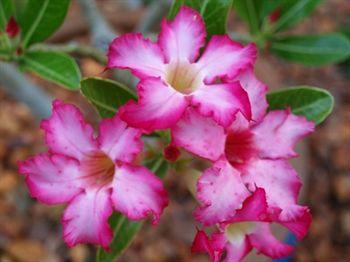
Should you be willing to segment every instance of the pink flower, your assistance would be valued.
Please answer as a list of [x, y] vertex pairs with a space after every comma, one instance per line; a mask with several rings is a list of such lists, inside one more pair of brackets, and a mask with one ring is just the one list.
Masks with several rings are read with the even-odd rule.
[[206, 33], [204, 23], [198, 12], [187, 7], [182, 7], [175, 19], [171, 22], [163, 21], [157, 44], [135, 33], [126, 34], [113, 40], [109, 48], [108, 57], [108, 68], [130, 69], [132, 73], [140, 79], [137, 89], [139, 98], [139, 103], [129, 102], [121, 111], [120, 117], [131, 126], [141, 128], [149, 131], [168, 128], [175, 124], [189, 106], [195, 107], [200, 114], [207, 117], [212, 116], [216, 122], [223, 126], [229, 126], [235, 118], [235, 114], [239, 111], [249, 120], [251, 116], [249, 101], [246, 93], [237, 81], [225, 83], [218, 81], [227, 78], [232, 79], [241, 71], [254, 63], [257, 51], [255, 45], [251, 44], [245, 47], [233, 41], [226, 35], [220, 36], [216, 35], [211, 38], [203, 53], [199, 59], [200, 50], [205, 44]]
[[198, 220], [206, 225], [214, 224], [229, 219], [247, 196], [259, 186], [266, 191], [268, 204], [281, 209], [280, 219], [288, 219], [303, 216], [306, 208], [297, 204], [297, 198], [301, 185], [300, 179], [287, 160], [297, 155], [293, 149], [297, 141], [314, 130], [314, 124], [302, 117], [293, 115], [289, 110], [271, 111], [265, 115], [267, 104], [265, 99], [266, 87], [255, 78], [251, 71], [247, 70], [243, 76], [241, 82], [248, 94], [252, 106], [253, 120], [249, 122], [239, 112], [235, 121], [227, 128], [222, 127], [210, 118], [205, 118], [192, 109], [187, 109], [180, 121], [172, 129], [172, 143], [176, 146], [182, 147], [199, 156], [213, 161], [214, 165], [203, 173], [197, 184], [198, 198], [202, 204], [200, 208], [195, 211], [195, 215]]
[[258, 250], [258, 252], [263, 254], [272, 258], [279, 258], [287, 256], [292, 252], [293, 247], [287, 244], [281, 242], [275, 238], [270, 229], [271, 223], [276, 223], [288, 229], [296, 235], [298, 239], [302, 239], [306, 234], [311, 222], [311, 216], [308, 209], [301, 218], [285, 221], [279, 220], [281, 209], [269, 207], [266, 201], [265, 191], [261, 188], [257, 188], [253, 195], [252, 195], [245, 200], [241, 209], [237, 210], [236, 214], [228, 221], [220, 225], [218, 231], [212, 233], [210, 239], [203, 230], [198, 231], [192, 246], [192, 252], [205, 252], [209, 254], [212, 262], [219, 262], [224, 251], [226, 251], [226, 256], [225, 261], [234, 262], [242, 261], [245, 256], [254, 248]]
[[145, 168], [131, 164], [142, 150], [141, 131], [130, 127], [117, 116], [102, 121], [99, 128], [99, 136], [95, 138], [92, 127], [86, 123], [79, 109], [74, 106], [55, 100], [53, 104], [53, 113], [50, 119], [42, 121], [41, 126], [45, 133], [46, 142], [50, 151], [19, 163], [19, 170], [25, 177], [31, 195], [46, 204], [68, 204], [62, 218], [64, 239], [68, 246], [73, 246], [79, 243], [87, 243], [98, 244], [107, 249], [112, 239], [112, 231], [107, 222], [114, 209], [120, 212], [133, 220], [139, 220], [151, 214], [153, 223], [157, 223], [164, 208], [168, 204], [167, 194], [160, 179]]

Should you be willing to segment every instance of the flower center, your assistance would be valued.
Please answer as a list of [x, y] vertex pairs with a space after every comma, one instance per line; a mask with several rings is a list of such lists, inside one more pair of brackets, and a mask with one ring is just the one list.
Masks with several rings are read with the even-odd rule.
[[253, 145], [253, 139], [252, 141], [253, 134], [248, 130], [240, 130], [242, 131], [237, 131], [229, 133], [226, 139], [225, 146], [225, 154], [227, 159], [230, 163], [232, 166], [236, 167], [242, 164], [247, 160], [251, 158], [255, 153], [255, 151]]
[[86, 156], [82, 161], [81, 165], [84, 173], [84, 178], [86, 178], [90, 186], [102, 186], [111, 182], [112, 182], [115, 171], [115, 164], [112, 159], [103, 152], [99, 151], [93, 151]]
[[238, 222], [240, 223], [236, 223], [229, 225], [226, 229], [226, 236], [229, 242], [233, 244], [239, 244], [243, 243], [244, 239], [247, 234], [252, 234], [250, 233], [254, 232], [256, 225], [254, 222]]
[[174, 61], [168, 65], [167, 69], [166, 78], [167, 83], [173, 88], [179, 92], [185, 94], [189, 94], [196, 90], [199, 86], [201, 81], [198, 71], [195, 66], [195, 64], [192, 64], [186, 61]]

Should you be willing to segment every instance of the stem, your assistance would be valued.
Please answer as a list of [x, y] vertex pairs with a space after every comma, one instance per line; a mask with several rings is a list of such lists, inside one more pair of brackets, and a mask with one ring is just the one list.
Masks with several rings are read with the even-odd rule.
[[5, 92], [9, 95], [16, 100], [21, 102], [27, 105], [31, 109], [32, 113], [41, 119], [48, 117], [51, 113], [51, 104], [52, 98], [45, 92], [41, 88], [37, 86], [32, 83], [17, 70], [14, 66], [7, 63], [0, 62], [0, 83]]
[[149, 7], [148, 8], [147, 12], [144, 17], [140, 22], [135, 31], [138, 32], [144, 33], [152, 30], [154, 26], [159, 24], [161, 20], [170, 7], [170, 2], [166, 0], [161, 0], [159, 1], [153, 1]]
[[95, 48], [91, 46], [80, 44], [81, 43], [71, 42], [73, 43], [63, 44], [37, 44], [30, 48], [30, 50], [41, 51], [53, 51], [62, 52], [66, 53], [73, 54], [84, 57], [88, 57], [105, 66], [107, 62], [107, 58], [104, 52], [99, 49]]
[[94, 0], [77, 0], [85, 16], [86, 20], [90, 27], [92, 44], [97, 48], [102, 49], [100, 50], [106, 51], [110, 42], [117, 36], [117, 34], [108, 23], [98, 9], [96, 4]]
[[238, 33], [234, 32], [230, 32], [229, 34], [231, 38], [237, 41], [245, 43], [248, 43], [253, 41], [253, 38], [248, 34]]

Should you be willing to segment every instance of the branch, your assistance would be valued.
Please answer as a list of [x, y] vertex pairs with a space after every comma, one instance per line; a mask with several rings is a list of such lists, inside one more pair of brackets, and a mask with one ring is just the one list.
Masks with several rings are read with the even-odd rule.
[[109, 44], [117, 35], [112, 28], [104, 18], [98, 9], [94, 0], [77, 0], [85, 16], [86, 20], [89, 25], [91, 34], [92, 45], [104, 51], [108, 50], [107, 49]]
[[155, 26], [159, 24], [161, 20], [169, 9], [170, 7], [170, 3], [172, 2], [165, 0], [161, 0], [159, 1], [153, 1], [148, 8], [148, 9], [144, 17], [140, 22], [135, 31], [145, 33], [152, 30]]
[[82, 44], [75, 42], [70, 42], [72, 43], [64, 44], [37, 44], [32, 47], [31, 46], [31, 50], [44, 51], [54, 51], [77, 55], [77, 56], [86, 57], [93, 59], [97, 62], [103, 65], [106, 65], [107, 61], [107, 57], [103, 51], [94, 47]]
[[14, 99], [27, 105], [30, 109], [34, 115], [41, 119], [46, 118], [51, 114], [51, 104], [52, 98], [45, 92], [39, 87], [30, 82], [22, 73], [17, 70], [14, 66], [7, 63], [0, 62], [0, 83], [5, 92]]

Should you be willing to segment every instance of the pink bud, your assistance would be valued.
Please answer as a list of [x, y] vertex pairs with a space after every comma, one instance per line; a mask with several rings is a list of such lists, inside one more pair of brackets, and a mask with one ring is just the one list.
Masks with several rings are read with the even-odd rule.
[[278, 8], [274, 10], [269, 16], [269, 21], [272, 23], [276, 22], [280, 17], [281, 13], [281, 10]]
[[172, 145], [167, 146], [164, 150], [164, 155], [165, 159], [166, 159], [171, 162], [175, 162], [177, 160], [181, 153], [180, 152], [178, 148]]
[[8, 35], [12, 38], [16, 36], [19, 33], [20, 29], [16, 21], [13, 16], [11, 16], [6, 26], [5, 30]]

